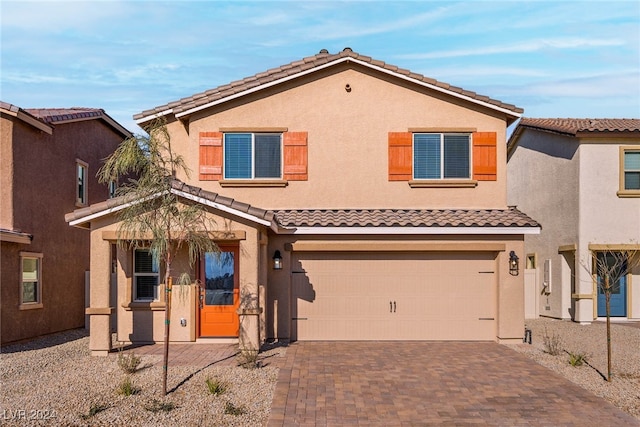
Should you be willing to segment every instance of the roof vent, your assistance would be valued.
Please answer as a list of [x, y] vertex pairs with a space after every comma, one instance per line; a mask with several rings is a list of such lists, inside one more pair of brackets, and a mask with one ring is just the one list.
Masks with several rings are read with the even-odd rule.
[[327, 49], [321, 49], [319, 53], [320, 54], [327, 54], [329, 53]]

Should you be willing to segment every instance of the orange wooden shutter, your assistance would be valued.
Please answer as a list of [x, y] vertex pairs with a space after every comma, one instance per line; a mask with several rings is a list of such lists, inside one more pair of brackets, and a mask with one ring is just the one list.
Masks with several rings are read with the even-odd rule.
[[223, 134], [220, 132], [200, 132], [199, 137], [199, 179], [204, 181], [207, 180], [218, 180], [222, 179], [222, 140]]
[[497, 178], [497, 136], [496, 132], [476, 132], [472, 134], [473, 142], [473, 179], [480, 181], [495, 181]]
[[389, 181], [408, 181], [412, 179], [412, 132], [389, 132], [388, 137], [389, 163]]
[[294, 181], [304, 181], [308, 180], [308, 132], [285, 132], [283, 135], [283, 154], [284, 160], [283, 179]]

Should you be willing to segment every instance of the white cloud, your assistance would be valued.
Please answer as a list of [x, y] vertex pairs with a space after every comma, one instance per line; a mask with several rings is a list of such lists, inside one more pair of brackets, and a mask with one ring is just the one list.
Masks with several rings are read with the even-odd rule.
[[506, 45], [498, 45], [456, 50], [451, 50], [421, 53], [398, 55], [397, 57], [405, 59], [433, 59], [476, 56], [495, 54], [529, 53], [549, 49], [556, 50], [579, 49], [602, 47], [621, 46], [625, 44], [624, 40], [620, 39], [595, 39], [573, 38], [557, 38], [553, 39], [539, 39]]

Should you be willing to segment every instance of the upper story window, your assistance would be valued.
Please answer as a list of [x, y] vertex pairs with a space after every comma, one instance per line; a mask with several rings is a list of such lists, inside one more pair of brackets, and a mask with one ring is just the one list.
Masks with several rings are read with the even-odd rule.
[[20, 254], [21, 256], [21, 264], [20, 309], [38, 308], [42, 308], [42, 287], [41, 266], [42, 254], [38, 253], [28, 253], [24, 252]]
[[620, 147], [620, 186], [618, 196], [623, 197], [640, 197], [640, 147]]
[[223, 167], [224, 179], [282, 179], [282, 137], [280, 133], [224, 133], [224, 163]]
[[421, 133], [414, 133], [413, 138], [413, 179], [471, 179], [471, 157], [470, 138], [468, 134]]
[[76, 175], [77, 183], [76, 188], [76, 206], [86, 206], [88, 198], [87, 194], [88, 192], [88, 184], [87, 180], [88, 176], [88, 164], [76, 158]]
[[159, 269], [158, 265], [153, 258], [152, 253], [147, 249], [136, 249], [134, 252], [134, 301], [154, 301], [158, 300], [159, 273]]

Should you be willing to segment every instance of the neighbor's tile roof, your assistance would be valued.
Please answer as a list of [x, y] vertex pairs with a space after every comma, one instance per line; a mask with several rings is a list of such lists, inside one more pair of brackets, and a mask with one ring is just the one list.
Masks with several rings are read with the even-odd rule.
[[72, 108], [29, 108], [23, 109], [32, 115], [39, 118], [47, 123], [53, 124], [61, 122], [83, 119], [96, 118], [102, 117], [106, 114], [103, 109], [74, 107]]
[[537, 222], [515, 208], [502, 209], [471, 210], [461, 209], [348, 209], [326, 210], [322, 209], [310, 210], [275, 210], [275, 220], [283, 227], [540, 227]]
[[594, 119], [584, 118], [580, 119], [576, 118], [529, 118], [523, 117], [517, 126], [561, 133], [575, 136], [580, 133], [597, 132], [640, 132], [640, 119], [635, 118], [627, 119], [628, 118], [614, 119], [608, 118]]
[[436, 87], [511, 111], [516, 114], [521, 114], [524, 110], [512, 104], [505, 103], [455, 86], [450, 85], [411, 71], [356, 53], [349, 48], [346, 48], [339, 53], [331, 54], [325, 49], [321, 50], [318, 54], [271, 69], [240, 80], [236, 81], [163, 105], [142, 112], [133, 116], [136, 119], [141, 119], [158, 114], [165, 114], [169, 112], [176, 114], [264, 85], [320, 67], [343, 58], [351, 58], [368, 64], [372, 66], [381, 68]]

